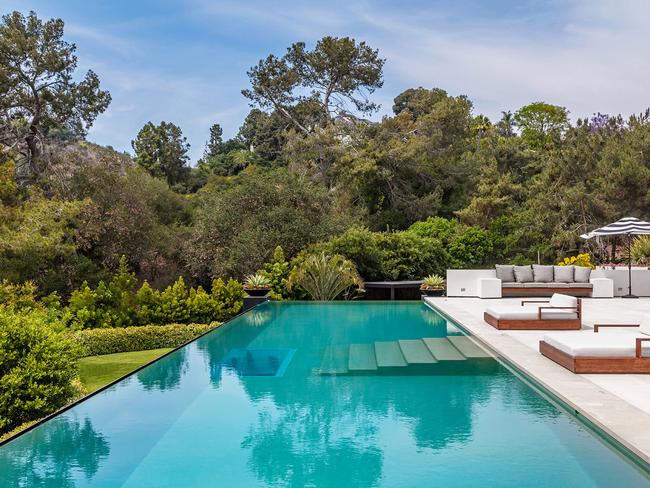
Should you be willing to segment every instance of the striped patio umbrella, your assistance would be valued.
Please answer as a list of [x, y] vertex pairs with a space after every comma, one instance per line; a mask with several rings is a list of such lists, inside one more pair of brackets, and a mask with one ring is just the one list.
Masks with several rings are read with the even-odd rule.
[[623, 298], [638, 298], [631, 293], [631, 248], [632, 236], [637, 235], [650, 235], [650, 223], [641, 220], [634, 217], [626, 217], [615, 222], [582, 235], [581, 238], [586, 239], [590, 239], [596, 237], [607, 236], [624, 235], [628, 235], [628, 294]]

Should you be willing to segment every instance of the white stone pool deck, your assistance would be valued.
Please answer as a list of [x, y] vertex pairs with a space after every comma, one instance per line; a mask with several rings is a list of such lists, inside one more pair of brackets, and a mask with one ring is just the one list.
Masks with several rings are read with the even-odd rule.
[[[425, 301], [459, 323], [477, 338], [555, 395], [584, 417], [650, 464], [650, 374], [574, 374], [541, 355], [538, 350], [539, 343], [546, 331], [499, 331], [483, 321], [483, 312], [489, 306], [519, 304], [522, 298], [490, 299], [465, 298], [427, 297]], [[650, 312], [650, 298], [628, 299], [615, 298], [611, 299], [583, 299], [583, 329], [591, 330], [594, 323], [639, 323], [642, 314]]]

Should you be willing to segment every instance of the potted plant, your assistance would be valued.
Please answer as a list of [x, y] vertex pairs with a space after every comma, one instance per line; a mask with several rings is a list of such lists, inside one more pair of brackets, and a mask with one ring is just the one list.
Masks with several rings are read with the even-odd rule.
[[244, 291], [250, 296], [264, 296], [268, 294], [271, 289], [271, 283], [268, 277], [260, 273], [255, 273], [257, 274], [252, 274], [246, 277], [244, 284]]
[[444, 294], [446, 287], [445, 281], [443, 277], [436, 274], [432, 274], [424, 278], [422, 283], [419, 289], [427, 296], [441, 296]]

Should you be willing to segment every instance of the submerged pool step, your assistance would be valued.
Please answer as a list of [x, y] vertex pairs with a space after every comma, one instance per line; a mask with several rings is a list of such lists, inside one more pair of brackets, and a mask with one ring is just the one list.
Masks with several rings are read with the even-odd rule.
[[491, 355], [485, 351], [481, 348], [467, 336], [449, 336], [448, 339], [465, 357], [472, 359], [491, 358]]
[[349, 349], [348, 369], [351, 371], [374, 371], [378, 369], [376, 358], [374, 344], [350, 344]]
[[422, 340], [435, 358], [439, 361], [459, 361], [468, 359], [446, 338], [423, 338]]
[[325, 348], [322, 359], [321, 365], [319, 371], [320, 375], [325, 375], [348, 374], [348, 357], [349, 347], [346, 345], [333, 345]]
[[468, 359], [491, 358], [491, 355], [466, 336], [449, 336], [445, 338], [429, 338], [392, 341], [379, 341], [372, 343], [358, 343], [346, 345], [332, 345], [325, 348], [323, 354], [319, 371], [320, 375], [347, 375], [357, 373], [365, 374], [375, 372], [379, 374], [410, 374], [414, 373], [421, 374], [428, 365], [434, 365], [439, 362], [456, 361], [464, 361]]
[[414, 340], [399, 340], [399, 345], [405, 359], [408, 364], [433, 364], [439, 362], [432, 355], [430, 351], [421, 339], [416, 339]]
[[374, 342], [376, 361], [378, 368], [387, 367], [406, 367], [407, 363], [403, 355], [398, 342], [392, 341], [385, 342]]

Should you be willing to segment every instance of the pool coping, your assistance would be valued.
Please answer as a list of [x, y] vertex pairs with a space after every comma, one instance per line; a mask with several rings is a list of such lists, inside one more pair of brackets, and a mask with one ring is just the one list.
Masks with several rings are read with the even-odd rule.
[[576, 415], [586, 420], [645, 464], [645, 469], [650, 469], [650, 415], [590, 382], [547, 359], [540, 354], [530, 354], [534, 351], [505, 333], [494, 328], [463, 309], [461, 298], [451, 300], [445, 297], [425, 297], [422, 302], [453, 320], [518, 370], [574, 411]]

